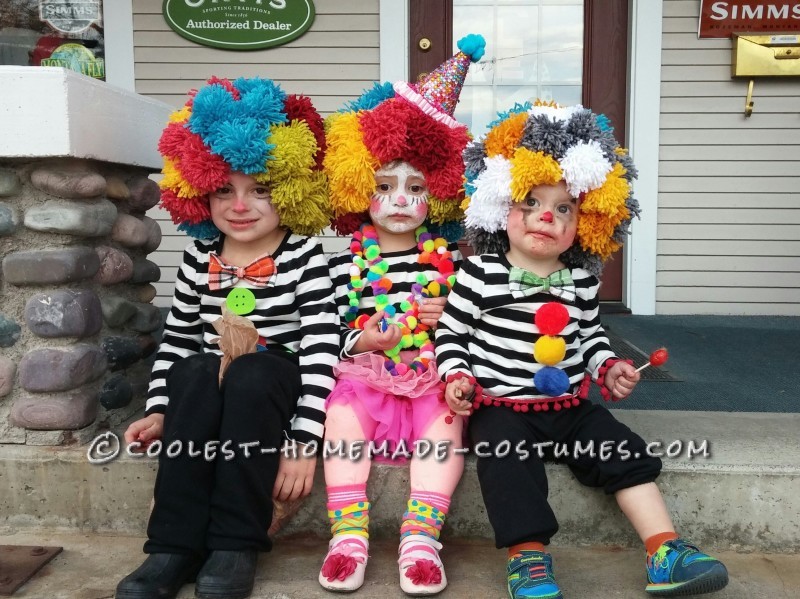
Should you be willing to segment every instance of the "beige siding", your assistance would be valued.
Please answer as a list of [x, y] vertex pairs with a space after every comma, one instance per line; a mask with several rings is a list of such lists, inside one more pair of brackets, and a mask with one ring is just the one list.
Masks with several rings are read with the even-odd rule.
[[660, 138], [657, 285], [657, 312], [661, 314], [746, 314], [800, 315], [800, 103], [800, 80], [756, 80], [754, 90], [754, 114], [748, 119], [743, 115], [748, 81], [730, 78], [731, 40], [697, 39], [699, 4], [698, 0], [664, 0]]
[[[335, 111], [356, 97], [379, 77], [379, 0], [314, 0], [316, 18], [310, 30], [298, 39], [281, 47], [256, 51], [241, 52], [220, 50], [195, 44], [179, 36], [169, 28], [161, 15], [163, 0], [133, 0], [134, 48], [136, 91], [179, 107], [185, 102], [187, 90], [202, 86], [205, 80], [212, 75], [229, 78], [259, 76], [275, 79], [287, 93], [301, 93], [309, 96], [323, 116]], [[158, 295], [155, 301], [158, 305], [169, 305], [178, 266], [188, 238], [176, 230], [166, 213], [157, 208], [150, 211], [150, 216], [159, 220], [164, 234], [162, 245], [150, 258], [161, 267], [161, 281], [156, 284]], [[328, 231], [323, 240], [326, 251], [335, 252], [346, 247], [347, 242]]]

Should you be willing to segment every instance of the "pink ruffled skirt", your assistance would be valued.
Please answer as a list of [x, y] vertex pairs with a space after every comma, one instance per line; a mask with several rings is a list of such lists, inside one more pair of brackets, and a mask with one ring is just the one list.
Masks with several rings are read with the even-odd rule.
[[[401, 376], [392, 376], [384, 367], [385, 357], [381, 354], [371, 352], [340, 363], [333, 369], [338, 381], [326, 401], [326, 407], [338, 404], [352, 407], [366, 436], [370, 437], [369, 431], [374, 431], [370, 439], [377, 448], [387, 441], [390, 457], [402, 439], [409, 453], [413, 453], [413, 445], [416, 440], [424, 438], [424, 434], [434, 420], [442, 414], [450, 414], [443, 395], [445, 385], [439, 379], [435, 364], [431, 362], [427, 371], [420, 375], [411, 370]], [[393, 461], [379, 453], [374, 458], [379, 461]], [[416, 352], [402, 352], [411, 354], [412, 359]], [[410, 357], [403, 355], [403, 362]]]

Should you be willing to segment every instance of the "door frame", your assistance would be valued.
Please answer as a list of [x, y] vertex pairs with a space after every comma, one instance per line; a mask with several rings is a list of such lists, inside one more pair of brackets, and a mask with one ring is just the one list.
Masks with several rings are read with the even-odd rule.
[[[624, 266], [622, 283], [623, 303], [635, 314], [647, 315], [656, 313], [656, 284], [659, 128], [663, 0], [628, 0], [628, 88], [625, 143], [635, 158], [639, 176], [634, 185], [634, 191], [642, 209], [641, 219], [635, 221], [623, 255]], [[381, 81], [408, 80], [408, 50], [409, 46], [408, 15], [408, 0], [380, 0], [380, 19]], [[397, 38], [398, 23], [403, 23], [404, 35], [402, 40]]]

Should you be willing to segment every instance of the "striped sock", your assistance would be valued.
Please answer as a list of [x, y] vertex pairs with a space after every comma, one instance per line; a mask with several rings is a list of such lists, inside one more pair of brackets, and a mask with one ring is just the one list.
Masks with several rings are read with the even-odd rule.
[[450, 504], [450, 496], [432, 492], [412, 491], [407, 506], [407, 510], [404, 515], [400, 530], [401, 539], [411, 535], [423, 535], [438, 541], [442, 526]]
[[327, 488], [328, 498], [327, 508], [329, 520], [331, 524], [331, 531], [334, 536], [342, 534], [354, 534], [368, 539], [369, 510], [370, 506], [366, 494], [366, 483], [361, 484], [347, 485]]

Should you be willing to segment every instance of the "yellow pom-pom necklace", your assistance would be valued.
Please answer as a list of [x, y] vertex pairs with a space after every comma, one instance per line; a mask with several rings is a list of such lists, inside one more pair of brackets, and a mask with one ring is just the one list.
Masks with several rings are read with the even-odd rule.
[[[418, 373], [424, 372], [434, 358], [434, 347], [429, 335], [429, 327], [418, 320], [419, 304], [423, 298], [447, 296], [455, 281], [454, 266], [451, 252], [447, 248], [447, 240], [440, 237], [434, 238], [424, 225], [416, 229], [415, 236], [419, 253], [417, 263], [421, 265], [429, 264], [437, 269], [438, 274], [431, 282], [423, 271], [418, 273], [410, 295], [397, 306], [389, 305], [388, 294], [393, 284], [387, 276], [389, 268], [388, 262], [381, 256], [377, 231], [373, 225], [367, 223], [354, 233], [350, 247], [353, 256], [348, 287], [349, 306], [345, 319], [349, 327], [362, 330], [369, 316], [365, 314], [358, 315], [361, 298], [366, 285], [370, 284], [375, 300], [375, 309], [384, 311], [385, 318], [381, 326], [397, 325], [402, 333], [401, 341], [393, 348], [383, 352], [387, 358], [384, 366], [394, 376], [403, 375], [411, 369]], [[413, 347], [419, 349], [419, 353], [408, 366], [401, 361], [399, 352]], [[366, 270], [366, 278], [361, 276]]]

